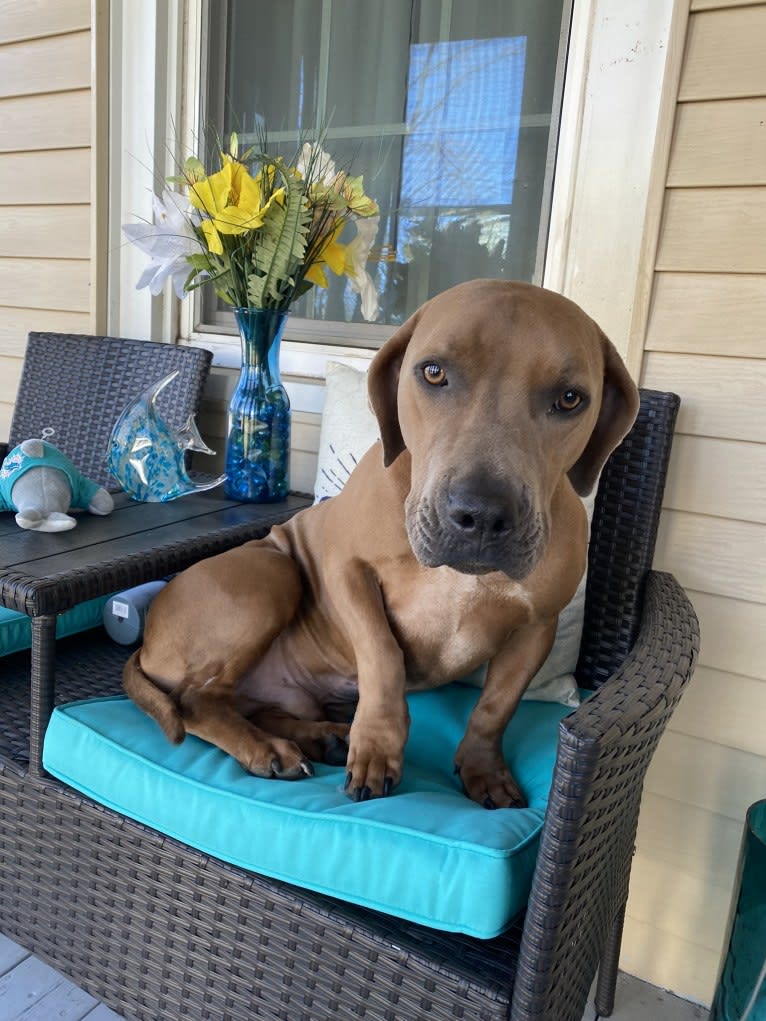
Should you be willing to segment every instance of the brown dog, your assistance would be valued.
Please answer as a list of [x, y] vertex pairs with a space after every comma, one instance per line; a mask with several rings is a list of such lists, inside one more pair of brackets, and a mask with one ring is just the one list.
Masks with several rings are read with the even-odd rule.
[[[489, 660], [487, 680], [454, 759], [467, 795], [487, 808], [524, 804], [501, 754], [501, 737], [525, 689], [551, 649], [559, 612], [575, 593], [586, 559], [587, 524], [579, 494], [589, 493], [607, 456], [625, 435], [637, 414], [638, 393], [616, 351], [594, 322], [568, 299], [528, 284], [481, 280], [457, 286], [427, 302], [386, 342], [369, 367], [369, 394], [382, 439], [366, 454], [339, 495], [302, 512], [266, 537], [194, 565], [163, 589], [150, 608], [143, 645], [127, 662], [124, 689], [177, 743], [189, 732], [217, 745], [257, 776], [295, 778], [313, 772], [309, 759], [341, 760], [347, 756], [347, 790], [356, 800], [388, 794], [400, 779], [409, 720], [404, 692], [444, 685]], [[338, 704], [355, 705], [352, 725], [336, 723]]]

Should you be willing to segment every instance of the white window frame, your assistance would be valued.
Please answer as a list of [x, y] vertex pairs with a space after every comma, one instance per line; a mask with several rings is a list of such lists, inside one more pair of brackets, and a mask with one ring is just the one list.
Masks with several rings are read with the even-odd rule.
[[[688, 0], [575, 0], [574, 4], [543, 285], [575, 299], [601, 324], [636, 373], [644, 329], [636, 299], [645, 298], [647, 230], [651, 216], [656, 144], [662, 146], [668, 90], [688, 12]], [[146, 258], [121, 237], [120, 224], [152, 217], [151, 192], [174, 169], [166, 141], [180, 138], [186, 152], [195, 149], [197, 102], [203, 70], [200, 63], [203, 0], [110, 0], [110, 188], [109, 333], [211, 348], [216, 365], [236, 367], [241, 359], [237, 337], [195, 330], [193, 301], [178, 302], [169, 286], [159, 299], [134, 288]], [[301, 383], [321, 383], [329, 358], [365, 366], [375, 351], [343, 346], [355, 324], [291, 322], [282, 349], [283, 374], [297, 386], [291, 395], [297, 410], [320, 410], [319, 387]], [[365, 326], [380, 342], [392, 333], [391, 326]]]

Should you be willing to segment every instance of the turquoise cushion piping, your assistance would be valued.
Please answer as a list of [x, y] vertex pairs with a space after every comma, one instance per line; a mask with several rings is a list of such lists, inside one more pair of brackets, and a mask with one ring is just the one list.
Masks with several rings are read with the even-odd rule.
[[344, 769], [317, 764], [315, 777], [292, 782], [259, 779], [248, 774], [238, 763], [215, 747], [191, 736], [178, 746], [169, 745], [156, 724], [122, 696], [62, 705], [55, 710], [45, 738], [43, 766], [53, 775], [100, 803], [211, 855], [252, 871], [436, 928], [489, 938], [502, 932], [524, 906], [528, 897], [554, 762], [559, 721], [572, 710], [555, 702], [521, 703], [506, 733], [504, 753], [529, 803], [528, 809], [488, 811], [465, 798], [451, 760], [479, 692], [469, 686], [455, 684], [443, 689], [410, 695], [411, 731], [407, 748], [404, 780], [391, 797], [353, 804], [342, 791]]
[[[110, 597], [101, 596], [78, 605], [59, 615], [56, 624], [56, 636], [61, 638], [102, 625], [102, 615], [103, 607]], [[0, 607], [0, 657], [30, 648], [31, 644], [31, 618], [23, 613]]]

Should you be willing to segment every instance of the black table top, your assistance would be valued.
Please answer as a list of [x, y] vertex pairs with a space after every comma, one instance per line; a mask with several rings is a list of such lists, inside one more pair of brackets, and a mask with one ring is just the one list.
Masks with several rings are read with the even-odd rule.
[[55, 534], [19, 529], [12, 513], [0, 513], [0, 605], [36, 616], [61, 612], [82, 601], [174, 573], [205, 557], [265, 534], [271, 525], [285, 520], [311, 502], [310, 497], [291, 495], [284, 502], [269, 504], [238, 503], [224, 498], [222, 488], [181, 497], [168, 503], [137, 503], [122, 493], [115, 495], [115, 511], [104, 517], [77, 513], [78, 525], [72, 530]]

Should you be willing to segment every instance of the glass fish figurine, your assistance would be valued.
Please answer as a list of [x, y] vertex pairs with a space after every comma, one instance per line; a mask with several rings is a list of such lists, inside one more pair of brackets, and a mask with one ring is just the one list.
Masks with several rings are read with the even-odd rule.
[[203, 482], [195, 482], [187, 475], [185, 453], [189, 451], [211, 454], [216, 453], [203, 442], [192, 415], [181, 430], [172, 430], [161, 417], [156, 406], [158, 394], [179, 375], [177, 369], [151, 386], [123, 410], [112, 431], [107, 454], [108, 469], [128, 495], [137, 501], [148, 502], [166, 502], [187, 494], [203, 492], [221, 484], [226, 479], [225, 475]]

